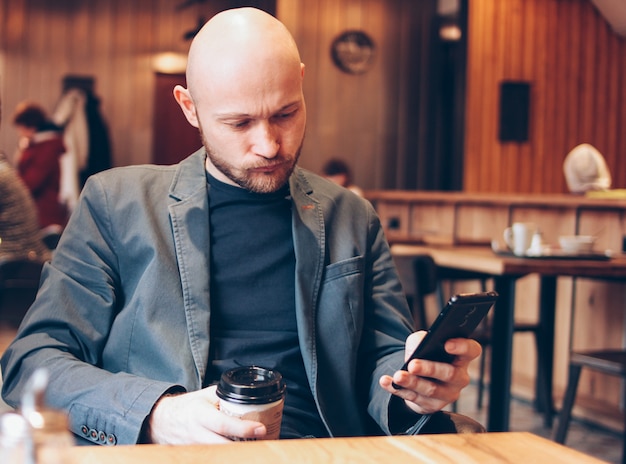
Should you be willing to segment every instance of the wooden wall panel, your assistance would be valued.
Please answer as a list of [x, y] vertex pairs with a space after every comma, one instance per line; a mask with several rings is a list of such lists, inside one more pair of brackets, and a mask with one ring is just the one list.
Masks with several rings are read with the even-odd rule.
[[[5, 66], [0, 69], [0, 82], [5, 120], [0, 131], [1, 147], [10, 153], [15, 146], [16, 134], [10, 123], [10, 116], [16, 105], [23, 100], [34, 100], [42, 104], [48, 111], [52, 111], [61, 95], [63, 76], [69, 74], [88, 75], [96, 77], [96, 92], [102, 99], [102, 112], [109, 122], [114, 121], [114, 154], [129, 151], [123, 148], [128, 141], [123, 134], [127, 119], [124, 115], [133, 113], [132, 108], [137, 103], [124, 92], [127, 81], [126, 67], [120, 65], [123, 56], [128, 56], [126, 51], [132, 42], [128, 25], [131, 15], [119, 13], [111, 2], [88, 2], [74, 1], [54, 2], [18, 0], [4, 0], [3, 7], [2, 27], [0, 34], [3, 39]], [[116, 164], [130, 164], [135, 161], [130, 157], [115, 157]], [[131, 2], [138, 8], [149, 3]], [[151, 70], [147, 67], [145, 75], [149, 81]], [[11, 24], [11, 32], [3, 28]], [[118, 101], [126, 102], [118, 106]], [[120, 47], [118, 56], [116, 47]]]
[[[293, 33], [300, 49], [302, 59], [306, 66], [304, 84], [308, 116], [307, 132], [300, 165], [319, 173], [325, 161], [332, 157], [344, 158], [351, 166], [356, 183], [367, 188], [385, 185], [387, 172], [396, 165], [395, 158], [403, 130], [398, 115], [407, 82], [401, 80], [401, 69], [411, 51], [402, 49], [403, 38], [409, 33], [410, 22], [403, 21], [403, 14], [411, 10], [411, 0], [392, 1], [386, 0], [337, 0], [293, 1], [277, 2], [277, 15]], [[333, 64], [330, 55], [330, 44], [340, 33], [350, 29], [366, 31], [375, 43], [375, 56], [371, 69], [363, 74], [353, 75], [344, 73]]]
[[455, 221], [453, 234], [456, 240], [462, 243], [467, 243], [472, 242], [489, 244], [495, 239], [501, 242], [500, 232], [510, 225], [509, 208], [504, 206], [498, 207], [491, 205], [460, 205], [456, 208], [455, 217]]
[[[7, 119], [20, 100], [34, 99], [52, 112], [60, 96], [62, 77], [67, 74], [93, 75], [96, 79], [96, 91], [101, 99], [101, 110], [110, 128], [114, 165], [145, 163], [152, 160], [152, 117], [155, 80], [152, 59], [154, 54], [167, 51], [186, 53], [189, 43], [182, 40], [183, 33], [196, 27], [199, 17], [208, 18], [218, 11], [233, 4], [231, 0], [210, 0], [182, 11], [175, 9], [183, 0], [112, 0], [105, 2], [26, 0], [0, 0], [0, 90]], [[353, 166], [356, 180], [367, 188], [382, 188], [389, 169], [399, 147], [398, 120], [405, 90], [398, 85], [411, 85], [402, 76], [400, 71], [414, 51], [401, 47], [411, 25], [412, 0], [290, 0], [277, 2], [277, 16], [282, 19], [295, 36], [306, 64], [305, 89], [309, 111], [309, 125], [302, 162], [305, 167], [319, 171], [325, 160], [333, 156], [343, 157]], [[330, 58], [330, 42], [345, 29], [362, 29], [368, 32], [376, 43], [375, 65], [369, 73], [355, 76], [343, 73], [334, 66]], [[9, 121], [0, 127], [0, 147], [8, 152], [13, 152], [17, 137]]]
[[[613, 188], [626, 188], [626, 70], [626, 40], [616, 35], [589, 0], [469, 0], [468, 73], [464, 189], [471, 192], [559, 193], [568, 191], [562, 171], [563, 160], [569, 151], [580, 143], [591, 143], [604, 155], [613, 177]], [[501, 143], [498, 139], [498, 88], [501, 80], [522, 80], [531, 82], [530, 137], [527, 143]]]
[[[626, 39], [616, 36], [589, 0], [469, 0], [467, 84], [464, 189], [471, 192], [566, 192], [561, 166], [566, 153], [582, 141], [594, 144], [605, 156], [613, 176], [613, 187], [626, 189]], [[0, 148], [11, 154], [18, 138], [7, 120], [18, 101], [33, 98], [52, 111], [60, 95], [63, 75], [70, 74], [94, 75], [102, 112], [110, 127], [113, 146], [113, 161], [117, 165], [151, 162], [154, 79], [152, 55], [166, 51], [186, 52], [190, 44], [182, 39], [183, 33], [195, 27], [200, 16], [207, 18], [231, 1], [215, 0], [178, 12], [179, 0], [122, 0], [98, 1], [0, 0], [0, 85], [5, 121], [0, 128]], [[277, 0], [277, 13], [294, 35], [306, 64], [305, 89], [309, 111], [309, 124], [301, 164], [317, 172], [328, 157], [341, 156], [353, 165], [356, 182], [367, 189], [395, 187], [406, 175], [416, 148], [406, 144], [416, 129], [407, 124], [409, 89], [418, 84], [407, 79], [412, 63], [424, 52], [407, 46], [417, 11], [414, 0]], [[498, 142], [498, 83], [505, 79], [526, 80], [532, 83], [530, 141], [522, 144]], [[347, 28], [365, 29], [377, 43], [375, 65], [369, 73], [356, 76], [344, 74], [333, 66], [329, 54], [330, 41]]]
[[189, 42], [183, 39], [183, 33], [196, 28], [199, 17], [207, 18], [233, 4], [228, 0], [214, 0], [182, 10], [175, 9], [183, 0], [121, 0], [99, 1], [66, 0], [60, 1], [38, 0], [0, 0], [0, 92], [5, 123], [0, 127], [0, 149], [11, 154], [16, 146], [17, 136], [9, 120], [16, 105], [23, 100], [35, 100], [52, 112], [62, 92], [62, 79], [66, 74], [88, 75], [96, 78], [95, 90], [101, 101], [101, 111], [108, 125], [111, 138], [114, 165], [143, 164], [152, 160], [152, 118], [155, 77], [153, 66], [153, 55], [163, 52], [187, 53]]

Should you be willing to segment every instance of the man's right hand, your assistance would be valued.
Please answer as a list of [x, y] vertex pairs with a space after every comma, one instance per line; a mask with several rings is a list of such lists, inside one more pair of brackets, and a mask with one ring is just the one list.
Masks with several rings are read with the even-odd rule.
[[266, 427], [260, 422], [244, 420], [229, 416], [219, 411], [219, 400], [215, 393], [216, 387], [212, 386], [195, 392], [163, 396], [155, 405], [149, 418], [148, 440], [153, 443], [162, 444], [193, 444], [224, 443], [232, 441], [228, 437], [251, 438], [262, 439], [266, 434]]

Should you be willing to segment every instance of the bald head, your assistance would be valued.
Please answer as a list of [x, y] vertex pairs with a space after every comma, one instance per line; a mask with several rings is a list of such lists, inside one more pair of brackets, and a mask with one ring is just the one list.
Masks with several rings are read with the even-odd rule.
[[306, 123], [306, 108], [303, 93], [304, 66], [301, 62], [294, 40], [284, 25], [267, 13], [251, 8], [226, 10], [212, 18], [198, 33], [190, 48], [187, 70], [187, 88], [177, 85], [174, 89], [174, 95], [189, 123], [199, 129], [207, 155], [206, 169], [215, 179], [259, 193], [275, 192], [287, 182], [301, 151]]
[[254, 8], [238, 8], [224, 11], [216, 15], [199, 31], [191, 45], [188, 58], [187, 77], [188, 88], [195, 99], [202, 98], [205, 88], [210, 88], [214, 84], [238, 78], [246, 73], [273, 72], [272, 70], [290, 68], [299, 74], [301, 65], [300, 57], [294, 40], [287, 28], [277, 19], [265, 12]]

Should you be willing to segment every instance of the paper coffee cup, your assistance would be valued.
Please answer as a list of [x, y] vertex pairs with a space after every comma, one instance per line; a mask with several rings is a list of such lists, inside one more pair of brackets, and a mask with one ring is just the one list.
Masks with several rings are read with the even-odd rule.
[[[255, 366], [248, 366], [231, 369], [223, 373], [217, 386], [216, 393], [220, 400], [219, 405], [220, 411], [233, 417], [260, 422], [266, 426], [267, 434], [264, 439], [279, 439], [286, 387], [281, 374], [277, 371]], [[235, 440], [247, 440], [237, 437], [229, 437]]]

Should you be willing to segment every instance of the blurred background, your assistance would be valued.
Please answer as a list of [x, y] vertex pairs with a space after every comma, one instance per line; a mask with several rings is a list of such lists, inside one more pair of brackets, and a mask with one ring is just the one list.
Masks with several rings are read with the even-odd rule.
[[[261, 0], [247, 2], [220, 0], [0, 0], [0, 87], [4, 118], [0, 133], [0, 148], [10, 155], [18, 140], [9, 116], [20, 100], [35, 100], [52, 112], [63, 94], [67, 77], [89, 82], [109, 131], [113, 166], [153, 162], [166, 163], [178, 161], [200, 145], [195, 131], [188, 126], [170, 94], [174, 83], [184, 82], [184, 56], [199, 25], [222, 9], [245, 5], [257, 6], [277, 15], [294, 34], [306, 66], [305, 84], [309, 121], [301, 165], [318, 172], [328, 158], [343, 158], [353, 169], [354, 182], [365, 189], [463, 190], [473, 192], [567, 193], [561, 165], [567, 153], [579, 143], [592, 143], [604, 156], [613, 175], [613, 188], [626, 188], [626, 42], [623, 25], [625, 4], [620, 0]], [[343, 36], [344, 60], [364, 63], [349, 73], [332, 58], [332, 43]], [[370, 41], [360, 42], [350, 37], [364, 37]], [[360, 36], [344, 35], [353, 31]]]

